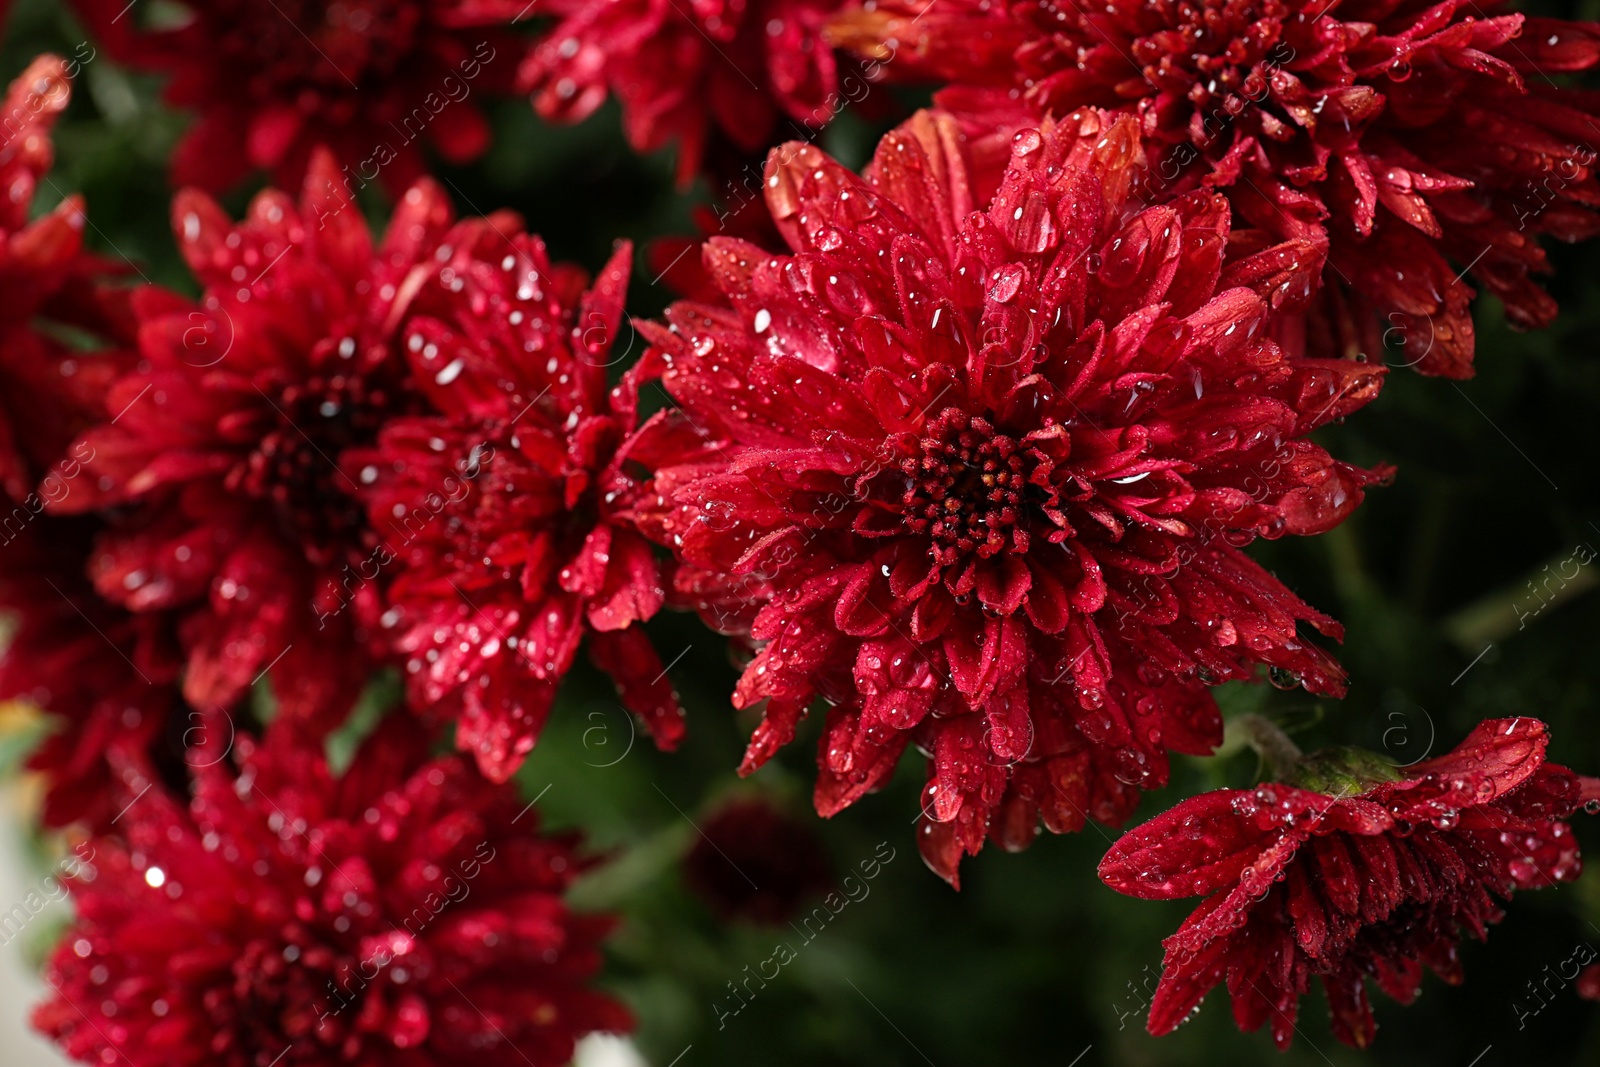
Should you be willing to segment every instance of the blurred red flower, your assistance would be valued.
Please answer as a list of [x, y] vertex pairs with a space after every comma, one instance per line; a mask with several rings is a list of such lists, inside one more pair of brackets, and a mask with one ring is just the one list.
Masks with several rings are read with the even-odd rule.
[[697, 827], [699, 832], [681, 866], [686, 885], [720, 918], [776, 926], [791, 920], [810, 899], [822, 896], [835, 886], [831, 858], [811, 823], [799, 821], [763, 796], [740, 797], [722, 805]]
[[318, 747], [302, 748], [271, 732], [261, 746], [241, 734], [234, 757], [198, 770], [189, 808], [158, 790], [139, 795], [146, 781], [136, 763], [124, 765], [126, 815], [118, 822], [123, 839], [94, 838], [91, 864], [70, 882], [78, 914], [46, 972], [56, 994], [35, 1011], [34, 1023], [74, 1058], [96, 1064], [114, 1058], [179, 1067], [393, 1063], [429, 1067], [472, 1061], [491, 1067], [558, 1067], [570, 1061], [576, 1039], [591, 1031], [631, 1029], [626, 1009], [586, 985], [601, 964], [597, 945], [613, 920], [570, 912], [561, 896], [585, 866], [575, 835], [544, 836], [513, 788], [491, 784], [458, 757], [427, 758], [427, 738], [403, 716], [379, 726], [342, 777], [332, 776]]
[[[53, 210], [31, 220], [40, 183], [54, 185], [47, 176], [55, 158], [50, 131], [70, 99], [70, 66], [63, 59], [47, 55], [37, 58], [10, 86], [0, 106], [0, 266], [0, 503], [8, 496], [15, 505], [1, 535], [10, 538], [40, 512], [63, 480], [53, 466], [62, 460], [74, 436], [101, 411], [107, 386], [131, 362], [120, 348], [131, 344], [133, 326], [120, 293], [101, 284], [114, 267], [83, 249], [84, 212], [81, 196], [64, 196]], [[41, 322], [79, 331], [113, 347], [110, 352], [75, 352], [55, 331], [39, 329]]]
[[1597, 96], [1551, 80], [1600, 63], [1600, 27], [1481, 8], [1468, 0], [1356, 0], [1233, 0], [1212, 4], [1155, 4], [1116, 0], [1089, 9], [1053, 0], [874, 0], [841, 14], [829, 29], [830, 40], [882, 61], [891, 77], [932, 77], [952, 84], [935, 97], [940, 106], [960, 114], [976, 136], [1036, 124], [1040, 116], [1096, 105], [1136, 115], [1152, 162], [1145, 193], [1159, 200], [1198, 187], [1226, 188], [1237, 217], [1284, 240], [1325, 232], [1330, 243], [1326, 290], [1307, 340], [1328, 354], [1380, 353], [1386, 331], [1423, 373], [1470, 377], [1474, 338], [1466, 274], [1503, 301], [1513, 326], [1542, 327], [1555, 316], [1555, 304], [1532, 277], [1550, 269], [1538, 235], [1573, 241], [1600, 233], [1600, 183], [1594, 178]]
[[100, 595], [135, 612], [181, 610], [187, 662], [183, 691], [197, 709], [227, 707], [268, 670], [287, 717], [308, 720], [320, 709], [348, 707], [373, 668], [361, 630], [376, 616], [376, 589], [363, 569], [378, 549], [354, 493], [356, 482], [338, 463], [344, 448], [372, 442], [384, 421], [416, 407], [416, 395], [389, 340], [412, 268], [433, 255], [452, 219], [450, 204], [436, 185], [421, 181], [402, 198], [382, 246], [374, 250], [365, 220], [344, 191], [330, 156], [314, 160], [299, 203], [273, 189], [256, 196], [244, 221], [236, 224], [203, 192], [184, 190], [173, 203], [173, 222], [181, 250], [204, 290], [198, 304], [154, 285], [133, 292], [142, 361], [110, 387], [101, 420], [77, 442], [86, 470], [71, 493], [50, 506], [60, 512], [116, 509], [89, 565]]
[[0, 608], [10, 629], [0, 660], [0, 700], [24, 700], [47, 713], [48, 734], [29, 758], [27, 768], [42, 775], [45, 793], [41, 821], [52, 828], [80, 822], [104, 832], [120, 810], [119, 791], [108, 761], [119, 750], [157, 757], [166, 755], [169, 733], [178, 733], [177, 744], [202, 739], [198, 720], [173, 722], [181, 707], [178, 691], [179, 657], [172, 617], [165, 613], [135, 614], [101, 600], [83, 573], [97, 524], [85, 519], [44, 516], [0, 546]]
[[622, 106], [625, 135], [636, 150], [646, 153], [676, 141], [678, 180], [686, 185], [699, 173], [706, 157], [726, 145], [747, 156], [771, 145], [784, 118], [812, 128], [825, 125], [842, 106], [834, 53], [821, 34], [824, 22], [840, 7], [838, 0], [536, 0], [536, 12], [557, 20], [526, 61], [521, 75], [539, 113], [548, 119], [571, 122], [584, 119], [613, 94]]
[[329, 146], [354, 188], [377, 180], [396, 195], [426, 172], [423, 140], [450, 163], [468, 163], [487, 150], [492, 132], [474, 97], [511, 92], [525, 44], [508, 27], [530, 8], [526, 0], [182, 0], [179, 20], [141, 28], [144, 11], [121, 0], [72, 0], [75, 9], [114, 59], [138, 68], [170, 73], [165, 98], [176, 107], [194, 111], [198, 119], [172, 155], [173, 184], [222, 192], [259, 167], [281, 187], [293, 188], [303, 181], [314, 147]]
[[41, 184], [59, 193], [47, 175], [54, 161], [51, 127], [69, 102], [75, 65], [54, 56], [40, 56], [13, 82], [0, 105], [0, 278], [0, 603], [6, 634], [0, 658], [0, 699], [25, 701], [45, 711], [50, 732], [27, 762], [44, 780], [43, 822], [52, 827], [78, 822], [104, 827], [117, 813], [106, 754], [113, 748], [159, 749], [177, 699], [172, 619], [160, 616], [137, 617], [101, 602], [83, 574], [98, 523], [47, 516], [45, 510], [89, 489], [85, 468], [94, 451], [72, 440], [103, 415], [107, 389], [132, 366], [134, 326], [123, 291], [106, 284], [119, 270], [83, 248], [84, 213], [81, 197], [64, 195], [55, 209], [30, 220]]

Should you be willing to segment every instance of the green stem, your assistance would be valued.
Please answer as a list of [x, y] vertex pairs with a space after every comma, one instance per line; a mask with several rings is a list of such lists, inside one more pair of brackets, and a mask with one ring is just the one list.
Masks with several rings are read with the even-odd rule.
[[1272, 780], [1285, 781], [1291, 776], [1301, 760], [1302, 752], [1286, 734], [1274, 723], [1262, 716], [1254, 714], [1245, 714], [1232, 721], [1243, 734], [1245, 740], [1261, 757], [1268, 767]]
[[1495, 591], [1456, 612], [1445, 620], [1444, 630], [1463, 651], [1477, 653], [1487, 644], [1508, 639], [1525, 629], [1546, 610], [1589, 591], [1600, 584], [1600, 569], [1592, 565], [1596, 552], [1587, 542], [1579, 542], [1574, 549], [1560, 551], [1541, 567], [1533, 570], [1520, 582]]

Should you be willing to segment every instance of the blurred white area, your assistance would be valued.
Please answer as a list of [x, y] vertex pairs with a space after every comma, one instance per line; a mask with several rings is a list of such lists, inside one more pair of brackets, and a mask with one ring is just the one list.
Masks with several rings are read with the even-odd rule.
[[573, 1067], [650, 1067], [628, 1039], [611, 1035], [594, 1034], [580, 1042]]
[[[29, 961], [24, 946], [33, 942], [34, 927], [30, 924], [21, 935], [0, 946], [0, 1051], [0, 1062], [6, 1067], [64, 1067], [71, 1063], [31, 1030], [27, 1020], [34, 1006], [44, 997], [45, 985]], [[24, 819], [17, 806], [18, 790], [4, 790], [0, 792], [0, 912], [9, 911], [12, 906], [25, 900], [29, 892], [39, 892], [45, 872], [38, 872], [24, 849], [21, 829]], [[629, 1040], [608, 1035], [592, 1035], [580, 1043], [574, 1067], [649, 1067]], [[41, 913], [33, 922], [44, 924], [53, 917], [53, 913]]]
[[[53, 1047], [33, 1032], [26, 1021], [34, 1006], [43, 998], [44, 985], [25, 952], [36, 930], [31, 924], [19, 936], [0, 946], [0, 1047], [5, 1067], [59, 1067], [68, 1062], [54, 1051]], [[30, 892], [39, 892], [44, 872], [38, 872], [24, 850], [21, 829], [23, 818], [18, 806], [19, 790], [7, 789], [0, 793], [0, 912], [9, 912], [12, 906], [24, 901]], [[48, 922], [51, 916], [42, 912], [33, 922]]]

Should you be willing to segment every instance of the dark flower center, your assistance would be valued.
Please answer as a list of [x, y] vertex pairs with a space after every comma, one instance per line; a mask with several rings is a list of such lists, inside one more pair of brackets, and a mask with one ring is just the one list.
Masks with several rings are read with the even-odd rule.
[[340, 989], [335, 972], [350, 969], [343, 954], [315, 942], [303, 929], [286, 930], [287, 940], [261, 938], [248, 943], [234, 964], [232, 988], [214, 988], [205, 995], [206, 1009], [217, 1029], [211, 1047], [220, 1054], [219, 1062], [240, 1067], [265, 1067], [276, 1057], [283, 1057], [279, 1065], [304, 1061], [296, 1052], [323, 1047], [331, 1036], [349, 1028], [335, 1023], [346, 1010], [352, 1016], [358, 1013], [357, 990]]
[[915, 533], [930, 535], [942, 562], [950, 565], [968, 552], [986, 558], [1008, 549], [1019, 553], [1027, 551], [1026, 515], [1029, 457], [1018, 440], [998, 432], [986, 419], [949, 407], [926, 425], [917, 455], [901, 460], [901, 469], [910, 479], [902, 500], [908, 528]]
[[207, 5], [215, 39], [236, 70], [252, 72], [249, 83], [254, 95], [274, 99], [293, 98], [308, 110], [327, 104], [329, 96], [343, 101], [356, 96], [356, 85], [365, 90], [394, 75], [415, 51], [422, 5], [398, 0], [279, 0], [274, 4], [253, 0], [228, 0]]
[[356, 499], [356, 481], [337, 464], [340, 456], [348, 447], [372, 445], [383, 424], [405, 406], [398, 390], [359, 375], [342, 373], [325, 376], [316, 375], [280, 388], [277, 397], [267, 396], [277, 425], [268, 429], [245, 461], [231, 473], [229, 487], [271, 502], [286, 532], [304, 546], [312, 563], [327, 564], [359, 544], [366, 525], [363, 509]]

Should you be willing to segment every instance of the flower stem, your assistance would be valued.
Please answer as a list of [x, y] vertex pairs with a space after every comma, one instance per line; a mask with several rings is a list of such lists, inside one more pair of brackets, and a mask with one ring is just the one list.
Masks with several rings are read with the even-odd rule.
[[1302, 752], [1286, 734], [1274, 723], [1265, 717], [1253, 713], [1240, 716], [1232, 721], [1242, 732], [1246, 741], [1261, 757], [1268, 766], [1272, 780], [1285, 781], [1292, 775], [1302, 756]]

